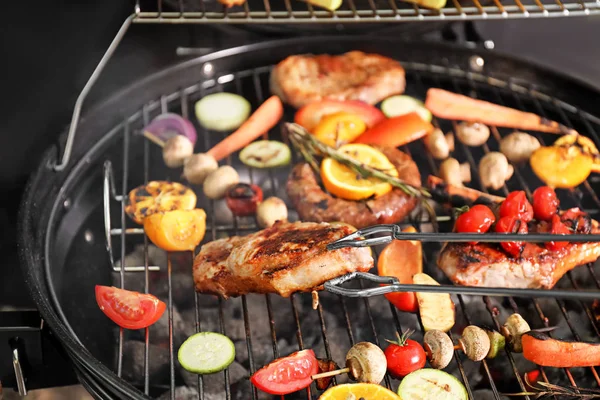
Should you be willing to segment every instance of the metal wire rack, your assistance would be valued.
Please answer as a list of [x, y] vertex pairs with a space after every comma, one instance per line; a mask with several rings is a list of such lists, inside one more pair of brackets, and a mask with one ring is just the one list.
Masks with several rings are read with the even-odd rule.
[[395, 0], [345, 0], [340, 8], [333, 12], [296, 0], [269, 1], [265, 0], [261, 2], [249, 0], [242, 5], [228, 8], [214, 1], [200, 1], [195, 4], [186, 4], [179, 2], [170, 6], [159, 0], [155, 9], [141, 9], [138, 4], [133, 22], [140, 23], [254, 23], [283, 24], [385, 22], [452, 21], [522, 18], [540, 18], [594, 15], [600, 12], [600, 5], [599, 1], [561, 0], [550, 1], [534, 0], [527, 1], [519, 0], [468, 1], [451, 0], [440, 10], [427, 9], [414, 4], [400, 2]]
[[[148, 124], [151, 113], [178, 112], [188, 119], [193, 102], [207, 94], [220, 91], [237, 92], [259, 105], [265, 98], [270, 66], [212, 78], [169, 94], [149, 104], [122, 124], [123, 166], [119, 180], [122, 184], [118, 195], [109, 161], [104, 166], [104, 184], [105, 212], [110, 212], [106, 203], [115, 202], [120, 205], [120, 229], [106, 225], [107, 245], [111, 253], [112, 235], [120, 238], [121, 261], [125, 259], [125, 244], [133, 235], [143, 235], [142, 229], [127, 229], [124, 209], [131, 165], [128, 155], [132, 141], [143, 147], [143, 168], [144, 183], [154, 178], [149, 173], [151, 163], [163, 161], [153, 159], [153, 145], [138, 135], [134, 127]], [[562, 123], [590, 136], [595, 142], [599, 143], [600, 120], [568, 104], [539, 92], [533, 87], [527, 87], [450, 67], [403, 62], [407, 75], [408, 94], [421, 98], [428, 87], [435, 86], [531, 111], [552, 119], [557, 116]], [[307, 327], [302, 322], [316, 312], [322, 340], [312, 346], [318, 355], [330, 358], [332, 341], [343, 342], [349, 347], [356, 342], [366, 340], [380, 345], [390, 329], [400, 332], [410, 329], [424, 330], [418, 316], [404, 317], [389, 303], [389, 310], [372, 307], [376, 299], [370, 298], [351, 299], [323, 291], [317, 311], [303, 310], [298, 305], [308, 294], [294, 294], [289, 300], [289, 309], [293, 316], [297, 349], [304, 349], [307, 345], [304, 340]], [[559, 324], [566, 325], [568, 335], [577, 341], [586, 336], [600, 337], [600, 326], [589, 302], [582, 300], [540, 299], [533, 297], [523, 300], [518, 299], [456, 294], [452, 296], [459, 312], [451, 337], [456, 340], [460, 332], [460, 326], [486, 324], [499, 329], [503, 322], [502, 313], [519, 312], [530, 317], [531, 327], [548, 327]], [[494, 370], [494, 361], [485, 360], [479, 363], [483, 376], [480, 382], [472, 384], [467, 369], [470, 362], [456, 351], [452, 367], [473, 399], [475, 390], [485, 387], [492, 391], [493, 398], [498, 399], [507, 386], [520, 391], [527, 391], [522, 375], [527, 371], [519, 368], [518, 355], [506, 350], [498, 356], [508, 363], [500, 381]], [[253, 315], [249, 314], [248, 295], [240, 299], [218, 300], [218, 326], [221, 333], [227, 334], [225, 321], [233, 316], [226, 314], [225, 302], [240, 301], [250, 374], [262, 366], [255, 362], [258, 353], [253, 344], [258, 339], [252, 335]], [[217, 208], [214, 200], [207, 203], [207, 240], [214, 240], [223, 232], [231, 235], [244, 234], [258, 229], [255, 220], [235, 218], [232, 224], [222, 225], [216, 224], [213, 217]], [[596, 368], [564, 369], [562, 375], [550, 368], [538, 367], [542, 381], [548, 382], [560, 378], [575, 386], [585, 384], [600, 387], [600, 380]], [[592, 215], [597, 215], [600, 209], [600, 200], [592, 188], [596, 181], [587, 181], [574, 191], [560, 192], [561, 201], [584, 208]], [[168, 254], [168, 307], [170, 398], [175, 399], [175, 375], [172, 272], [172, 254]], [[497, 147], [502, 133], [492, 126], [492, 139], [480, 148], [474, 149], [459, 144], [453, 155], [461, 161], [467, 161], [477, 177], [477, 158]], [[281, 356], [278, 340], [278, 324], [274, 317], [274, 295], [264, 295], [264, 311], [268, 314], [272, 359]], [[519, 188], [531, 195], [531, 183], [537, 182], [527, 168], [517, 168], [514, 177], [500, 190], [502, 195]], [[440, 163], [430, 157], [420, 143], [414, 143], [402, 149], [419, 161], [423, 173], [428, 169], [435, 174]], [[153, 272], [148, 261], [148, 239], [144, 236], [145, 265], [130, 271], [140, 271], [133, 277], [144, 281], [145, 292], [149, 291], [149, 277]], [[327, 309], [342, 315], [344, 337], [332, 337], [328, 332], [331, 322], [324, 313]], [[144, 384], [140, 389], [146, 394], [150, 393], [149, 365], [150, 333], [147, 328], [145, 333]], [[201, 332], [207, 321], [203, 315], [202, 294], [190, 293], [194, 297], [196, 330]], [[423, 243], [425, 272], [436, 273], [431, 261], [439, 246], [435, 243]], [[600, 282], [594, 265], [580, 266], [577, 272], [587, 271], [586, 286], [600, 290]], [[433, 224], [419, 215], [407, 221], [422, 231], [432, 231]], [[579, 291], [581, 284], [573, 270], [559, 282]], [[116, 372], [120, 377], [123, 372], [123, 330], [120, 331]], [[276, 193], [282, 184], [273, 173], [269, 173], [267, 195]], [[225, 369], [222, 398], [232, 399], [229, 371]], [[201, 132], [200, 151], [209, 147], [216, 133]], [[111, 257], [112, 267], [119, 271], [121, 287], [128, 288], [125, 273], [132, 266], [116, 267]], [[198, 398], [204, 399], [205, 376], [197, 376]], [[246, 386], [253, 400], [262, 398], [247, 379], [240, 383]], [[368, 325], [364, 326], [352, 322], [359, 313], [367, 316]], [[313, 386], [303, 393], [303, 398], [314, 399], [319, 395]], [[450, 122], [435, 120], [434, 124], [445, 130], [454, 128]], [[383, 384], [394, 389], [398, 382], [387, 375]], [[251, 183], [255, 182], [258, 172], [249, 168], [247, 175]], [[558, 307], [559, 313], [549, 319], [549, 307]], [[538, 139], [543, 143], [548, 139], [538, 134]], [[486, 314], [477, 313], [478, 306], [484, 309]], [[380, 249], [375, 247], [374, 256], [378, 255]], [[573, 312], [583, 316], [580, 320]], [[293, 162], [299, 160], [295, 153]], [[110, 223], [110, 215], [104, 219]]]

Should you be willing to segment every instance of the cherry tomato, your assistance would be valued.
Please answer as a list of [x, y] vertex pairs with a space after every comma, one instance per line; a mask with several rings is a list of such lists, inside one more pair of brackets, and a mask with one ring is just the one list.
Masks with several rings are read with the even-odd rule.
[[[528, 228], [526, 223], [515, 216], [506, 216], [501, 218], [500, 218], [496, 224], [495, 230], [499, 233], [515, 233], [524, 234], [528, 233]], [[523, 247], [523, 242], [500, 242], [503, 249], [514, 257], [520, 257]]]
[[[560, 234], [567, 235], [571, 234], [571, 232], [567, 225], [562, 221], [558, 214], [554, 214], [552, 217], [551, 226], [551, 234]], [[568, 245], [568, 242], [547, 242], [545, 245], [547, 249], [554, 250], [559, 250], [563, 248]]]
[[397, 341], [390, 341], [391, 344], [385, 349], [384, 353], [386, 357], [388, 372], [396, 378], [401, 378], [416, 370], [423, 368], [426, 362], [426, 355], [422, 346], [416, 341], [408, 339], [410, 332], [401, 336], [397, 334]]
[[500, 217], [514, 216], [526, 223], [533, 219], [534, 211], [532, 206], [527, 199], [526, 193], [523, 191], [514, 191], [509, 194], [500, 206], [499, 213]]
[[536, 387], [540, 377], [540, 371], [536, 369], [525, 373], [524, 375], [524, 379], [527, 385], [531, 387]]
[[166, 304], [154, 296], [149, 294], [142, 294], [134, 291], [130, 291], [112, 287], [96, 285], [95, 290], [96, 300], [101, 310], [115, 323], [123, 328], [135, 330], [145, 328], [155, 323], [162, 315], [166, 308]]
[[313, 350], [302, 350], [285, 357], [277, 359], [255, 372], [250, 379], [253, 385], [260, 390], [270, 394], [279, 395], [285, 395], [308, 387], [312, 382], [311, 376], [318, 373], [318, 363]]
[[582, 211], [578, 208], [572, 208], [565, 211], [560, 215], [560, 219], [574, 232], [585, 234], [590, 233], [592, 229], [592, 225], [590, 216], [586, 213]]
[[[488, 231], [491, 226], [495, 221], [495, 216], [489, 207], [482, 205], [475, 205], [466, 212], [462, 214], [457, 218], [455, 226], [458, 233], [484, 233]], [[476, 242], [471, 242], [471, 244], [476, 244]]]
[[550, 221], [554, 215], [558, 212], [559, 206], [559, 201], [555, 192], [553, 189], [547, 186], [543, 186], [536, 189], [533, 194], [533, 206], [535, 218], [541, 221]]
[[225, 199], [228, 207], [235, 216], [247, 216], [254, 215], [257, 209], [257, 205], [263, 200], [263, 193], [260, 187], [253, 184], [251, 185], [243, 183], [237, 184], [227, 191]]

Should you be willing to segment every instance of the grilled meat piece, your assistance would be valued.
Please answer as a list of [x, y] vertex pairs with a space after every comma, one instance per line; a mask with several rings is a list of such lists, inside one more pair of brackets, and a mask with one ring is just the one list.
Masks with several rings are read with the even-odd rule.
[[271, 92], [277, 95], [285, 102], [299, 108], [311, 102], [324, 99], [347, 100], [359, 100], [370, 104], [374, 104], [394, 94], [402, 93], [405, 88], [405, 71], [397, 61], [377, 54], [368, 54], [358, 51], [352, 51], [338, 56], [324, 55], [297, 55], [291, 56], [280, 62], [271, 72], [270, 81]]
[[[524, 243], [524, 247], [521, 257], [515, 258], [503, 251], [499, 244], [485, 243], [480, 243], [473, 245], [466, 243], [447, 243], [442, 249], [437, 261], [438, 265], [451, 280], [457, 284], [469, 286], [520, 288], [540, 288], [551, 289], [565, 273], [580, 265], [596, 261], [600, 256], [600, 243], [596, 242], [588, 243], [571, 243], [559, 250], [552, 251], [537, 243]], [[586, 229], [587, 233], [600, 233], [597, 221], [592, 221], [590, 230]], [[536, 228], [538, 232], [545, 231], [544, 223], [539, 223]]]
[[[312, 168], [306, 163], [300, 163], [294, 167], [288, 179], [287, 186], [287, 193], [299, 215], [300, 219], [304, 221], [326, 222], [341, 221], [360, 229], [364, 227], [379, 224], [387, 224], [399, 222], [414, 209], [417, 203], [417, 199], [408, 195], [399, 188], [395, 188], [390, 192], [377, 198], [364, 201], [354, 201], [337, 198], [327, 193], [322, 189]], [[394, 148], [378, 147], [398, 170], [400, 179], [411, 185], [420, 186], [420, 176], [418, 168], [410, 156]]]
[[348, 248], [332, 251], [326, 250], [326, 245], [351, 233], [351, 229], [345, 226], [335, 227], [325, 224], [301, 222], [278, 222], [271, 227], [244, 237], [233, 237], [214, 241], [204, 245], [195, 259], [193, 269], [195, 287], [198, 292], [216, 294], [225, 298], [250, 293], [277, 293], [286, 298], [295, 292], [305, 292], [322, 288], [323, 283], [333, 278], [355, 271], [367, 272], [374, 265], [369, 248]]

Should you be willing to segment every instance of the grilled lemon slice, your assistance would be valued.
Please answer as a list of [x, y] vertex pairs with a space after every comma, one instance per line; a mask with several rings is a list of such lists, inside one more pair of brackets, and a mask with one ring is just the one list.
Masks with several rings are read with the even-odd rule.
[[152, 181], [147, 184], [137, 187], [129, 192], [128, 199], [125, 211], [129, 217], [139, 224], [143, 224], [143, 222], [146, 217], [155, 213], [176, 210], [191, 210], [195, 208], [197, 200], [195, 193], [189, 188], [179, 183], [164, 181]]

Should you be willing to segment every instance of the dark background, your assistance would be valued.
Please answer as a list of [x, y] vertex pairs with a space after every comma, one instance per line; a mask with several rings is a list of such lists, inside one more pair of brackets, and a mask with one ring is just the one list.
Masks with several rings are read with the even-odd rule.
[[[2, 142], [0, 146], [0, 221], [1, 226], [0, 249], [4, 257], [0, 267], [0, 305], [32, 306], [21, 278], [15, 249], [17, 209], [26, 179], [42, 153], [68, 125], [76, 98], [125, 18], [133, 11], [133, 1], [44, 1], [22, 2], [13, 0], [3, 2], [0, 32], [2, 84], [0, 130]], [[482, 22], [474, 24], [483, 38], [494, 41], [496, 50], [509, 53], [564, 72], [599, 87], [600, 81], [600, 17], [579, 18]], [[84, 105], [84, 111], [103, 98], [138, 79], [167, 65], [181, 61], [174, 51], [179, 46], [214, 48], [226, 47], [267, 39], [238, 28], [224, 29], [205, 25], [133, 25]], [[437, 34], [428, 34], [430, 40], [441, 40]]]

